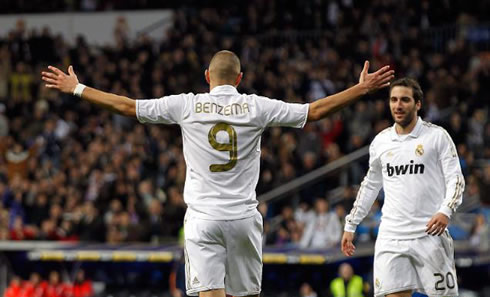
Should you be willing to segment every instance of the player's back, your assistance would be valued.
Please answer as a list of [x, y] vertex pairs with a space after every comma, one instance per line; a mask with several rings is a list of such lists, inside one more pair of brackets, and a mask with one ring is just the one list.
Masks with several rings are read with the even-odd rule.
[[234, 219], [246, 216], [256, 208], [255, 188], [259, 175], [260, 138], [264, 128], [258, 116], [257, 103], [251, 95], [238, 94], [234, 88], [219, 87], [214, 89], [211, 93], [199, 94], [190, 97], [190, 105], [188, 109], [188, 115], [181, 123], [184, 151], [187, 167], [187, 172], [184, 196], [191, 211], [198, 212], [202, 216], [209, 217], [213, 213], [218, 216], [212, 219]]
[[255, 190], [260, 171], [260, 136], [267, 126], [278, 126], [303, 127], [307, 119], [308, 105], [291, 104], [254, 95], [241, 94], [232, 86], [224, 85], [213, 88], [210, 93], [176, 95], [153, 100], [141, 100], [137, 107], [138, 119], [143, 122], [174, 123], [180, 124], [182, 131], [184, 156], [187, 164], [186, 181], [184, 192], [184, 198], [188, 206], [188, 211], [201, 218], [217, 220], [227, 220], [244, 218], [254, 214], [257, 204]]

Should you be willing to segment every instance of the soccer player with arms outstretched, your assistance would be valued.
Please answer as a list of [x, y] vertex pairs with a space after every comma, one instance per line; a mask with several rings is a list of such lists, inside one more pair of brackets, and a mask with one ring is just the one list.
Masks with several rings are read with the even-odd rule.
[[182, 131], [184, 157], [187, 165], [184, 199], [188, 207], [184, 223], [186, 279], [187, 294], [205, 297], [224, 297], [226, 293], [235, 296], [259, 296], [261, 289], [262, 265], [262, 218], [257, 208], [255, 189], [259, 177], [260, 151], [260, 137], [265, 128], [272, 126], [303, 127], [307, 121], [317, 121], [338, 110], [369, 92], [388, 86], [394, 72], [386, 66], [373, 73], [368, 73], [369, 63], [365, 62], [359, 84], [337, 94], [316, 101], [310, 104], [294, 104], [255, 95], [240, 94], [236, 89], [242, 78], [238, 56], [229, 51], [220, 51], [214, 55], [204, 76], [210, 87], [210, 92], [201, 94], [188, 93], [149, 100], [136, 100], [100, 91], [80, 84], [71, 66], [67, 74], [52, 66], [41, 75], [47, 87], [78, 96], [87, 101], [124, 115], [135, 117], [142, 123], [179, 124]]
[[352, 256], [356, 248], [353, 244], [354, 234], [357, 226], [368, 213], [381, 188], [384, 188], [384, 203], [379, 231], [375, 246], [374, 269], [374, 282], [375, 296], [407, 297], [416, 291], [432, 296], [458, 296], [458, 290], [454, 259], [453, 242], [446, 228], [450, 217], [461, 203], [465, 184], [455, 146], [448, 133], [442, 128], [422, 120], [417, 114], [422, 104], [423, 93], [418, 83], [411, 78], [402, 78], [390, 83], [389, 105], [395, 124], [379, 133], [370, 145], [369, 171], [362, 182], [353, 207], [346, 220], [341, 246], [342, 252], [348, 256]]

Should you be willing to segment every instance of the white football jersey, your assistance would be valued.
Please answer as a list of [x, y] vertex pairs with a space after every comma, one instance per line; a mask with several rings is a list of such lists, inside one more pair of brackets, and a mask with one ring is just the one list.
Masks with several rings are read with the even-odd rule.
[[192, 93], [168, 96], [158, 99], [136, 100], [136, 114], [139, 121], [143, 123], [179, 124], [182, 132], [183, 152], [187, 167], [184, 191], [184, 199], [188, 207], [188, 211], [199, 218], [217, 220], [231, 220], [245, 218], [254, 215], [257, 205], [255, 189], [259, 178], [260, 152], [260, 137], [265, 128], [269, 126], [284, 126], [302, 128], [306, 123], [309, 105], [289, 103], [255, 95], [240, 94], [232, 85], [224, 85], [213, 88], [210, 93], [196, 94]]
[[421, 237], [425, 235], [426, 225], [435, 213], [440, 212], [450, 217], [461, 203], [465, 184], [455, 146], [449, 135], [443, 128], [424, 121], [419, 117], [416, 125], [411, 133], [407, 135], [398, 135], [394, 126], [386, 129], [378, 134], [370, 145], [370, 151], [369, 170], [360, 187], [352, 210], [346, 218], [345, 231], [355, 232], [356, 227], [368, 213], [381, 188], [383, 188], [385, 195], [378, 238], [405, 239]]

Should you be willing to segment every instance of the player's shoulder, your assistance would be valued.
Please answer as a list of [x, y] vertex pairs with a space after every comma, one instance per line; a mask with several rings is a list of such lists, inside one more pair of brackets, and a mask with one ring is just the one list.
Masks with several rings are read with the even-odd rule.
[[374, 147], [384, 143], [391, 141], [391, 133], [393, 133], [393, 132], [394, 127], [392, 126], [389, 127], [388, 127], [383, 130], [376, 135], [370, 145]]
[[449, 135], [446, 129], [441, 126], [435, 124], [427, 121], [424, 121], [422, 120], [421, 124], [424, 129], [424, 133], [428, 133], [429, 135], [434, 137], [445, 136], [449, 136]]

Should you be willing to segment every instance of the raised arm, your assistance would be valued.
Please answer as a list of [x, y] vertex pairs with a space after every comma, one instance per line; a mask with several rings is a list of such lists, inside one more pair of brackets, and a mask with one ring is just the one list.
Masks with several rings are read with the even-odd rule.
[[389, 86], [389, 81], [394, 78], [394, 72], [389, 66], [385, 66], [373, 73], [368, 73], [369, 63], [367, 60], [360, 75], [359, 83], [354, 86], [336, 94], [319, 99], [310, 104], [307, 121], [317, 121], [341, 109], [347, 105], [355, 101], [360, 97], [375, 90]]
[[72, 66], [68, 66], [68, 74], [53, 66], [48, 66], [49, 71], [42, 71], [42, 78], [46, 83], [46, 87], [59, 90], [61, 92], [78, 96], [87, 101], [98, 105], [113, 112], [115, 112], [127, 116], [136, 117], [136, 100], [124, 96], [120, 96], [95, 89], [80, 84]]

